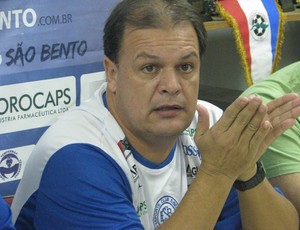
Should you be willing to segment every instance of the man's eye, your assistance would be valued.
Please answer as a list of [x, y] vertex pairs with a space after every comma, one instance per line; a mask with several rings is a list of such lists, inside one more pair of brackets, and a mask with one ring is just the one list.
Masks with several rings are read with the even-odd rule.
[[189, 73], [190, 72], [194, 69], [193, 68], [191, 64], [183, 64], [179, 66], [179, 68], [181, 71]]
[[157, 71], [157, 68], [153, 65], [148, 65], [143, 67], [143, 72], [148, 73], [153, 73]]

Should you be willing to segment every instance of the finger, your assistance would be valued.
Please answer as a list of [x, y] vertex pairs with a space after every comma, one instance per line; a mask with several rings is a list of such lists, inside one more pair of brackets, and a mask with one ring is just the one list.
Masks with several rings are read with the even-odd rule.
[[296, 98], [295, 100], [289, 101], [285, 104], [283, 104], [279, 107], [275, 108], [271, 113], [268, 111], [270, 120], [273, 126], [275, 127], [286, 120], [293, 119], [295, 119], [300, 116], [300, 98]]
[[268, 109], [269, 113], [273, 111], [275, 109], [286, 103], [295, 99], [299, 98], [299, 96], [295, 93], [288, 93], [290, 94], [286, 94], [276, 99], [269, 102], [268, 105]]
[[271, 128], [269, 133], [268, 134], [264, 139], [264, 141], [260, 148], [261, 148], [260, 151], [262, 155], [268, 147], [272, 142], [295, 124], [296, 120], [294, 119], [288, 119], [283, 122], [278, 126], [275, 128]]
[[[261, 127], [264, 120], [266, 120], [267, 110], [267, 106], [263, 104], [260, 104], [252, 118], [245, 127], [243, 131], [242, 137], [242, 141], [243, 141], [246, 143], [244, 144], [249, 143], [249, 142], [256, 133], [257, 132], [262, 132]], [[264, 132], [264, 129], [263, 130]]]
[[196, 109], [198, 113], [198, 123], [197, 123], [195, 139], [197, 139], [197, 137], [204, 135], [204, 134], [209, 128], [210, 123], [209, 118], [209, 114], [207, 110], [204, 106], [197, 104]]
[[219, 126], [221, 131], [224, 132], [228, 130], [231, 126], [237, 117], [240, 112], [247, 106], [249, 102], [252, 98], [252, 96], [248, 96], [250, 97], [240, 97], [235, 100], [225, 111], [218, 123]]
[[239, 134], [242, 136], [244, 131], [246, 130], [246, 138], [250, 139], [253, 134], [259, 128], [261, 123], [263, 119], [266, 114], [266, 110], [267, 110], [265, 105], [262, 105], [262, 101], [260, 98], [256, 97], [252, 97], [248, 104], [237, 116], [235, 120], [232, 124], [229, 131], [232, 135]]
[[300, 117], [299, 119], [300, 113], [300, 107], [298, 107], [284, 113], [277, 117], [271, 118], [270, 120], [274, 128], [280, 125], [284, 122], [288, 120], [296, 120], [300, 121]]
[[271, 128], [271, 124], [267, 119], [267, 106], [264, 104], [260, 104], [256, 112], [248, 124], [244, 129], [240, 137], [239, 141], [239, 145], [243, 146], [250, 150], [249, 153], [252, 153], [247, 156], [249, 162], [254, 160], [254, 162], [257, 161], [259, 155], [258, 150], [262, 143], [264, 138], [267, 134], [268, 130]]
[[254, 156], [253, 155], [255, 163], [259, 158], [260, 158], [267, 148], [272, 142], [276, 137], [272, 135], [276, 133], [273, 128], [271, 123], [267, 120], [264, 120], [261, 125], [257, 131], [253, 136], [253, 137], [249, 143], [249, 149], [251, 149], [251, 153], [252, 152], [257, 154]]
[[[279, 111], [285, 111], [291, 108], [291, 106], [297, 106], [298, 102], [299, 104], [300, 99], [298, 95], [294, 93], [290, 93], [282, 96], [278, 98], [273, 100], [267, 104], [268, 106], [268, 113], [270, 114], [274, 113], [275, 116], [278, 115]], [[292, 103], [288, 103], [293, 101], [295, 100], [296, 101]]]

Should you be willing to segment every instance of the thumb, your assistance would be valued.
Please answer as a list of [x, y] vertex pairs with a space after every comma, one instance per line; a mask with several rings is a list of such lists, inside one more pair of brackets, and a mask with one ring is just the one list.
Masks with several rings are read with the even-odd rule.
[[204, 134], [209, 128], [210, 124], [209, 119], [209, 114], [206, 108], [203, 106], [199, 104], [197, 104], [196, 109], [198, 113], [198, 121], [196, 129], [196, 134], [195, 138], [196, 140], [202, 137]]

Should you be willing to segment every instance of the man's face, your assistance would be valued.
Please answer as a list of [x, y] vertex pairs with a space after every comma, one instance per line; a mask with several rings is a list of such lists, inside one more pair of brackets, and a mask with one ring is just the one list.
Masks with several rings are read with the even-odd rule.
[[107, 71], [108, 77], [108, 90], [112, 92], [114, 99], [110, 109], [123, 129], [126, 135], [133, 135], [138, 138], [156, 138], [174, 136], [180, 134], [190, 123], [194, 114], [198, 95], [200, 64], [199, 46], [196, 34], [191, 24], [187, 23], [182, 23], [168, 29], [135, 29], [127, 28], [125, 31], [118, 64], [117, 66], [111, 63], [111, 71]]

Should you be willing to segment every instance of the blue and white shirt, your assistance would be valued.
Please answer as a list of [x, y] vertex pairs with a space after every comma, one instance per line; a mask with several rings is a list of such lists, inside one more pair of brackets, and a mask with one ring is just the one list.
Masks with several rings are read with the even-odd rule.
[[[27, 163], [23, 176], [16, 193], [12, 207], [13, 213], [13, 220], [17, 229], [47, 229], [154, 229], [167, 220], [179, 204], [196, 175], [197, 171], [201, 164], [201, 157], [193, 139], [197, 122], [197, 111], [190, 126], [179, 137], [176, 144], [165, 161], [159, 165], [147, 160], [134, 149], [128, 145], [124, 133], [105, 105], [105, 96], [106, 84], [105, 82], [90, 100], [62, 115], [45, 133], [38, 142]], [[236, 191], [232, 190], [219, 219], [216, 229], [241, 229], [239, 210]], [[211, 126], [222, 116], [222, 111], [210, 103], [198, 100], [209, 110]]]

